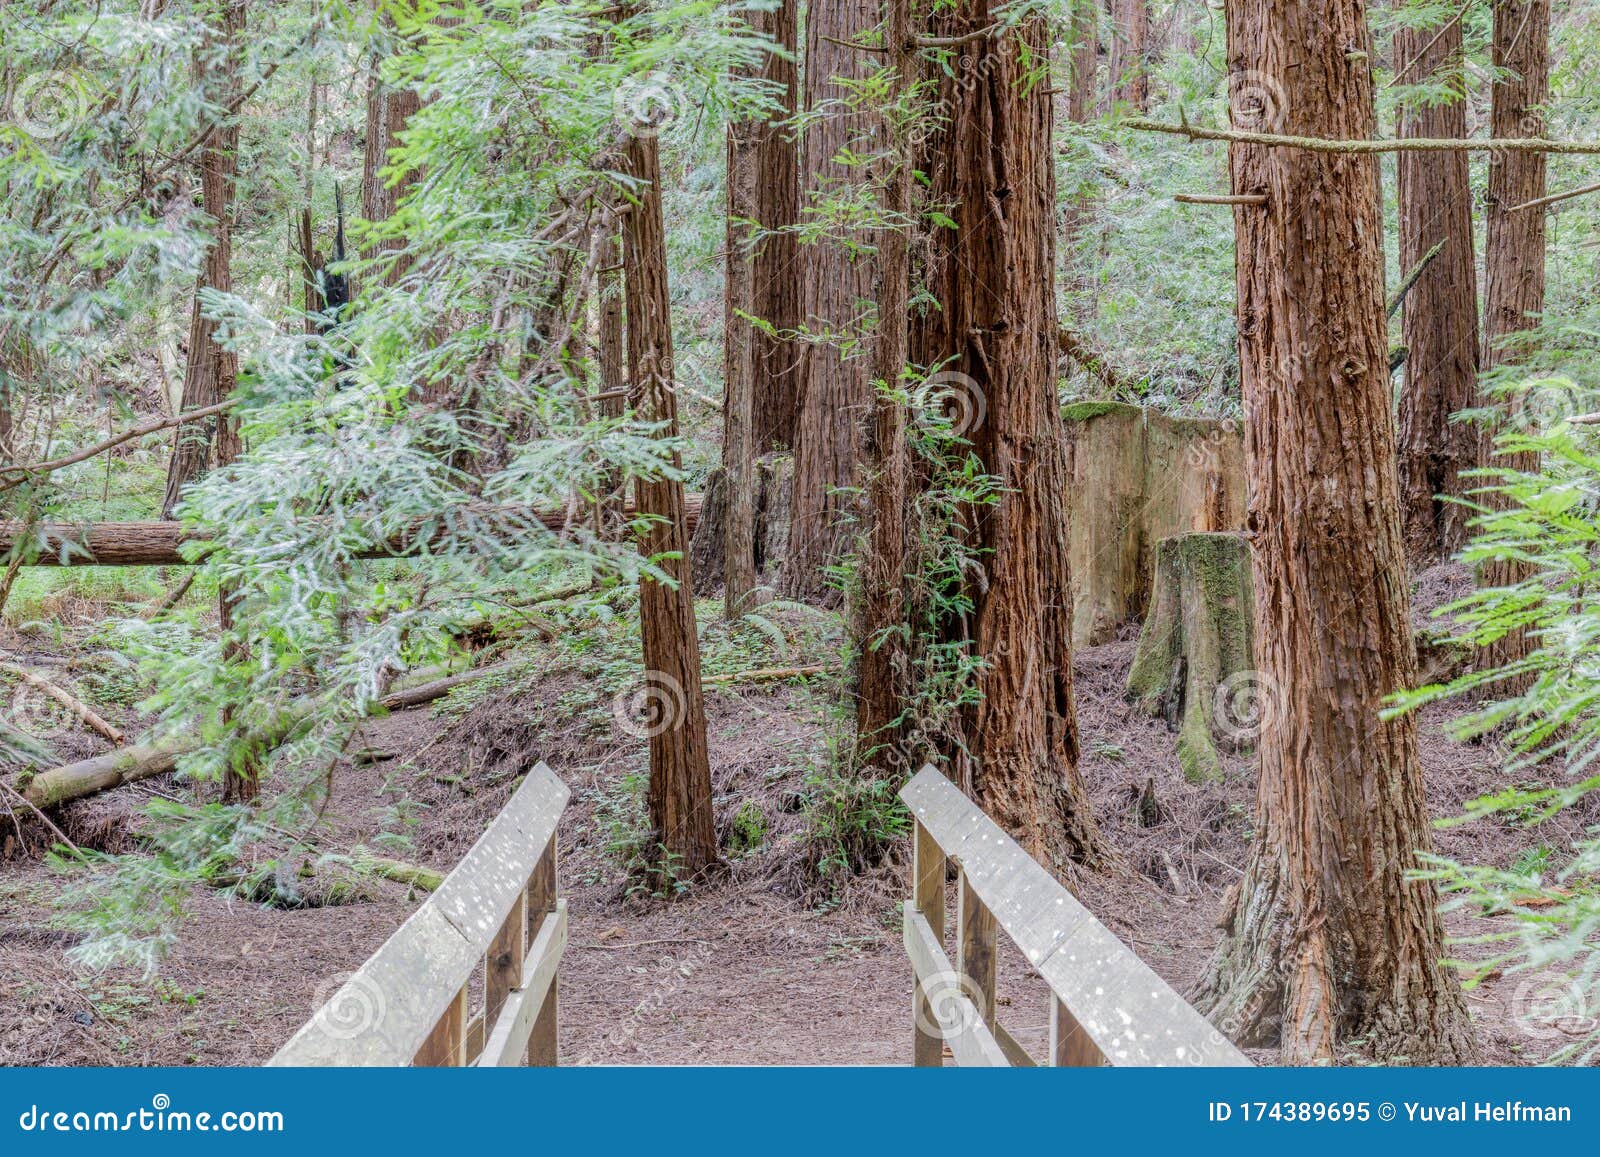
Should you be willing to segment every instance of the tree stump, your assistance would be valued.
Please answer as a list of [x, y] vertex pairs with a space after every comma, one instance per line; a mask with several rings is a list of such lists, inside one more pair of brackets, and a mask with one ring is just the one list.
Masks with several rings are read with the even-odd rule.
[[1259, 731], [1261, 706], [1253, 669], [1252, 648], [1253, 607], [1250, 548], [1243, 535], [1232, 533], [1192, 533], [1163, 538], [1156, 549], [1148, 616], [1142, 629], [1128, 683], [1128, 695], [1152, 715], [1162, 716], [1178, 734], [1178, 753], [1186, 778], [1197, 782], [1221, 777], [1218, 743], [1233, 751], [1252, 743]]
[[[772, 455], [757, 460], [757, 492], [755, 559], [758, 579], [763, 585], [772, 586], [787, 544], [792, 500], [793, 459], [787, 455]], [[695, 594], [700, 597], [713, 597], [722, 589], [725, 581], [725, 555], [724, 542], [729, 501], [726, 470], [718, 466], [709, 473], [702, 487], [703, 496], [693, 534], [690, 551]]]
[[1125, 622], [1144, 613], [1153, 570], [1155, 547], [1162, 538], [1194, 532], [1235, 531], [1243, 529], [1247, 498], [1242, 423], [1230, 420], [1173, 417], [1154, 410], [1114, 402], [1086, 402], [1068, 406], [1063, 412], [1069, 443], [1069, 559], [1073, 591], [1073, 643], [1078, 647], [1108, 642]]

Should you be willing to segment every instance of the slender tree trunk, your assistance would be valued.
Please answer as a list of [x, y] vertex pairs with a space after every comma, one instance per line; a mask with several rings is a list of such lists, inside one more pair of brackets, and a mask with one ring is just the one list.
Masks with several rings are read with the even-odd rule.
[[[712, 804], [708, 748], [682, 483], [678, 478], [638, 479], [635, 499], [640, 512], [660, 516], [650, 526], [641, 549], [671, 578], [671, 585], [648, 578], [641, 579], [640, 614], [649, 711], [650, 772], [647, 803], [657, 845], [667, 859], [662, 869], [676, 879], [694, 880], [720, 867]], [[637, 198], [623, 222], [628, 361], [633, 408], [640, 421], [664, 423], [663, 437], [677, 437], [677, 416], [673, 377], [673, 349], [661, 193], [658, 143], [654, 137], [634, 137], [624, 147], [623, 170], [637, 185]]]
[[[790, 598], [833, 601], [836, 597], [828, 571], [848, 550], [853, 505], [847, 492], [855, 483], [860, 454], [860, 425], [870, 401], [869, 359], [861, 356], [861, 336], [873, 289], [873, 262], [829, 238], [805, 246], [801, 256], [805, 322], [810, 329], [840, 335], [835, 342], [810, 345], [802, 361], [804, 380], [795, 443], [795, 468], [789, 545], [781, 576], [781, 589]], [[852, 95], [847, 82], [866, 80], [873, 70], [870, 54], [842, 46], [878, 24], [881, 15], [873, 0], [842, 0], [810, 9], [807, 27], [806, 106], [814, 112], [830, 101], [844, 101]], [[803, 145], [802, 183], [808, 196], [819, 200], [844, 192], [861, 178], [859, 168], [838, 163], [834, 158], [845, 147], [863, 155], [876, 149], [877, 118], [870, 109], [840, 106], [807, 128]]]
[[746, 612], [756, 586], [756, 536], [757, 477], [755, 458], [756, 327], [747, 318], [760, 316], [755, 301], [751, 225], [757, 214], [758, 186], [757, 163], [762, 126], [753, 120], [730, 122], [727, 129], [724, 330], [723, 464], [727, 497], [723, 536], [724, 616], [732, 622]]
[[[1536, 152], [1492, 154], [1486, 203], [1485, 294], [1483, 368], [1489, 371], [1514, 357], [1502, 344], [1511, 335], [1535, 327], [1544, 308], [1546, 221], [1544, 209], [1510, 211], [1513, 207], [1546, 195], [1547, 156]], [[1496, 68], [1508, 72], [1504, 82], [1492, 85], [1490, 133], [1534, 137], [1545, 134], [1543, 107], [1550, 96], [1548, 51], [1551, 17], [1550, 0], [1496, 0], [1493, 5], [1492, 60]], [[1517, 629], [1485, 648], [1480, 660], [1485, 668], [1499, 667], [1525, 658], [1531, 646], [1527, 632]], [[1482, 586], [1505, 586], [1526, 580], [1532, 572], [1525, 564], [1508, 560], [1485, 562], [1479, 575]], [[1499, 453], [1486, 452], [1486, 466], [1526, 472], [1539, 469], [1537, 452]], [[1513, 693], [1527, 686], [1526, 677], [1496, 684], [1497, 691]], [[1513, 396], [1505, 406], [1511, 423], [1517, 422], [1521, 411], [1520, 398]]]
[[[1465, 543], [1468, 508], [1438, 497], [1461, 498], [1478, 483], [1461, 476], [1478, 465], [1481, 438], [1471, 424], [1450, 421], [1452, 415], [1475, 404], [1479, 345], [1469, 156], [1464, 152], [1409, 152], [1398, 155], [1400, 262], [1403, 273], [1415, 269], [1438, 244], [1444, 246], [1405, 297], [1402, 338], [1408, 350], [1399, 409], [1399, 479], [1406, 542], [1418, 561], [1456, 552]], [[1398, 28], [1394, 40], [1395, 67], [1402, 83], [1448, 83], [1459, 95], [1453, 102], [1403, 110], [1398, 121], [1400, 137], [1463, 138], [1467, 135], [1465, 80], [1460, 13], [1454, 13], [1443, 27]]]
[[1098, 8], [1096, 0], [1073, 0], [1071, 20], [1072, 52], [1072, 76], [1069, 96], [1068, 117], [1073, 123], [1086, 124], [1094, 114], [1096, 73], [1099, 53]]
[[[1378, 163], [1372, 157], [1236, 144], [1229, 149], [1233, 193], [1267, 195], [1266, 205], [1236, 207], [1238, 318], [1252, 503], [1257, 700], [1236, 722], [1262, 725], [1255, 839], [1228, 916], [1228, 932], [1199, 987], [1198, 1000], [1223, 1030], [1243, 1044], [1280, 1044], [1286, 1063], [1331, 1060], [1340, 1041], [1360, 1036], [1384, 1058], [1460, 1063], [1475, 1054], [1460, 988], [1441, 966], [1443, 933], [1433, 886], [1407, 877], [1430, 842], [1414, 715], [1383, 721], [1378, 714], [1387, 696], [1414, 682], [1415, 668], [1400, 517], [1386, 337]], [[1332, 139], [1375, 137], [1372, 47], [1363, 0], [1329, 0], [1311, 12], [1271, 0], [1237, 0], [1228, 11], [1228, 60], [1282, 96], [1283, 132]]]
[[[596, 344], [601, 416], [609, 418], [622, 417], [626, 408], [626, 388], [624, 312], [624, 289], [622, 281], [622, 240], [618, 220], [611, 219], [603, 226], [609, 234], [604, 250], [606, 257], [598, 278], [598, 331]], [[624, 504], [621, 493], [622, 481], [620, 470], [612, 470], [605, 487], [608, 496], [597, 513], [600, 523], [597, 531], [608, 538], [613, 534]]]
[[[1026, 82], [1050, 57], [1048, 21], [1033, 18], [999, 40], [981, 38], [961, 48], [964, 67], [949, 86], [944, 170], [935, 177], [934, 196], [949, 201], [956, 228], [936, 231], [930, 244], [928, 287], [943, 308], [937, 334], [948, 344], [932, 351], [949, 390], [966, 395], [953, 400], [982, 469], [1000, 482], [997, 503], [974, 509], [972, 532], [986, 573], [970, 583], [976, 650], [987, 663], [978, 680], [981, 699], [962, 722], [973, 758], [972, 787], [978, 802], [1034, 855], [1053, 867], [1096, 861], [1103, 851], [1077, 765], [1078, 749], [1071, 665], [1071, 596], [1067, 564], [1066, 453], [1054, 373], [1058, 328], [1054, 293], [1055, 185], [1051, 144], [1052, 101], [1044, 86]], [[990, 0], [963, 0], [949, 11], [950, 32], [959, 36], [979, 31], [998, 19]]]
[[786, 228], [798, 222], [800, 201], [799, 155], [793, 129], [779, 122], [791, 119], [798, 109], [797, 0], [785, 0], [773, 11], [749, 11], [746, 15], [756, 29], [765, 32], [785, 52], [768, 54], [760, 76], [780, 89], [780, 111], [753, 130], [755, 184], [752, 219], [771, 234], [763, 238], [750, 259], [754, 313], [778, 332], [758, 331], [754, 337], [754, 451], [794, 446], [800, 410], [802, 345], [780, 335], [797, 327], [802, 316], [800, 247], [794, 233]]
[[859, 653], [857, 724], [858, 759], [886, 776], [896, 770], [896, 745], [908, 697], [909, 673], [905, 641], [907, 552], [905, 514], [911, 468], [905, 426], [905, 408], [897, 395], [909, 360], [909, 333], [911, 193], [911, 158], [900, 107], [918, 76], [910, 0], [887, 0], [886, 41], [893, 78], [885, 101], [891, 110], [882, 130], [892, 147], [885, 151], [880, 180], [882, 210], [889, 222], [878, 236], [878, 318], [873, 340], [873, 372], [879, 391], [871, 402], [871, 419], [864, 451], [866, 533], [861, 549], [859, 608], [856, 615]]
[[[188, 354], [179, 410], [183, 411], [215, 405], [233, 393], [237, 379], [237, 356], [216, 340], [217, 324], [205, 316], [201, 293], [207, 289], [228, 294], [232, 290], [231, 269], [233, 200], [239, 130], [237, 117], [229, 117], [212, 129], [200, 157], [202, 207], [214, 223], [212, 242], [203, 263], [192, 304]], [[245, 24], [245, 0], [228, 0], [211, 32], [208, 57], [218, 44], [225, 46], [220, 58], [200, 67], [200, 82], [220, 106], [234, 101], [241, 87], [239, 55]], [[212, 465], [213, 443], [219, 443], [221, 423], [216, 418], [176, 427], [162, 510], [163, 518], [170, 518], [185, 486], [201, 477]], [[217, 462], [224, 462], [221, 444], [217, 444]]]

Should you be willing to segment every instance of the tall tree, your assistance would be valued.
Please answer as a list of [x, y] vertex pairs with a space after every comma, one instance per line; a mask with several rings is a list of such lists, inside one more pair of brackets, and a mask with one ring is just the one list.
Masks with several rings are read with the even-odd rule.
[[[794, 329], [800, 311], [796, 237], [790, 228], [798, 214], [799, 179], [796, 149], [785, 123], [794, 115], [797, 86], [795, 5], [788, 1], [771, 10], [749, 10], [745, 15], [753, 30], [767, 35], [776, 47], [752, 73], [768, 85], [778, 105], [772, 114], [729, 123], [727, 134], [727, 202], [724, 330], [725, 374], [723, 465], [729, 490], [724, 536], [725, 612], [730, 619], [744, 612], [756, 587], [756, 455], [764, 449], [791, 444], [798, 415], [796, 345], [782, 334]], [[766, 323], [758, 329], [748, 318]]]
[[907, 555], [905, 511], [911, 467], [905, 427], [906, 409], [898, 393], [909, 359], [910, 252], [912, 157], [910, 153], [908, 96], [918, 77], [910, 0], [887, 0], [886, 43], [890, 73], [877, 182], [884, 221], [877, 242], [879, 284], [877, 321], [873, 336], [873, 372], [879, 393], [872, 399], [868, 432], [863, 454], [866, 531], [860, 551], [860, 603], [856, 613], [859, 660], [857, 720], [858, 748], [866, 763], [886, 772], [907, 699], [909, 675], [903, 636]]
[[[242, 91], [242, 48], [246, 14], [246, 0], [223, 0], [209, 28], [207, 43], [196, 64], [197, 80], [209, 99], [223, 110], [208, 132], [200, 157], [202, 207], [212, 221], [212, 239], [197, 280], [191, 309], [190, 330], [180, 410], [190, 410], [214, 405], [231, 395], [237, 382], [237, 356], [217, 340], [217, 323], [204, 314], [203, 292], [231, 293], [232, 238], [239, 123], [234, 105]], [[218, 464], [231, 459], [230, 445], [224, 445], [229, 422], [221, 418], [176, 427], [162, 510], [163, 518], [171, 518], [183, 488], [209, 470], [215, 454]]]
[[[1486, 200], [1485, 293], [1483, 368], [1490, 371], [1515, 356], [1505, 346], [1506, 338], [1538, 325], [1538, 314], [1544, 309], [1546, 225], [1543, 208], [1520, 210], [1516, 207], [1546, 194], [1547, 157], [1542, 152], [1510, 151], [1492, 155]], [[1545, 133], [1544, 106], [1549, 98], [1549, 41], [1551, 12], [1549, 0], [1496, 0], [1493, 4], [1492, 59], [1498, 78], [1491, 91], [1491, 135], [1495, 137], [1538, 137]], [[1525, 630], [1514, 630], [1484, 649], [1483, 665], [1496, 668], [1527, 656], [1531, 643]], [[1512, 560], [1493, 560], [1483, 565], [1480, 580], [1484, 586], [1503, 586], [1526, 580], [1532, 572], [1525, 564]], [[1516, 471], [1535, 471], [1540, 463], [1536, 452], [1488, 455], [1486, 465]], [[1515, 395], [1505, 407], [1514, 422], [1521, 408]]]
[[[1460, 988], [1439, 964], [1444, 938], [1433, 885], [1407, 877], [1430, 840], [1413, 716], [1383, 720], [1384, 698], [1413, 684], [1416, 668], [1401, 529], [1386, 336], [1378, 162], [1370, 155], [1234, 144], [1229, 159], [1234, 194], [1267, 196], [1266, 203], [1235, 208], [1237, 313], [1252, 501], [1256, 662], [1263, 709], [1255, 839], [1227, 917], [1227, 932], [1200, 986], [1199, 1002], [1234, 1039], [1247, 1044], [1280, 1044], [1287, 1063], [1331, 1059], [1340, 1040], [1361, 1035], [1385, 1057], [1461, 1062], [1474, 1051]], [[1265, 0], [1239, 0], [1228, 8], [1227, 59], [1281, 96], [1282, 133], [1338, 140], [1375, 136], [1372, 48], [1364, 0], [1325, 0], [1311, 9]]]
[[[795, 434], [795, 465], [789, 543], [779, 585], [788, 597], [813, 600], [833, 597], [828, 570], [848, 549], [852, 508], [848, 489], [854, 485], [860, 453], [860, 426], [870, 398], [870, 361], [861, 355], [861, 332], [871, 304], [874, 264], [845, 239], [833, 235], [803, 246], [800, 254], [804, 324], [814, 332], [835, 335], [833, 340], [811, 345], [803, 356], [800, 413]], [[874, 150], [878, 119], [851, 91], [872, 74], [871, 54], [848, 46], [880, 20], [875, 0], [842, 0], [808, 10], [805, 91], [807, 114], [821, 115], [806, 128], [802, 145], [801, 183], [806, 195], [819, 204], [839, 195], [847, 197], [861, 178], [859, 168], [843, 159], [849, 153], [868, 155]]]
[[[361, 216], [369, 222], [383, 222], [391, 217], [405, 193], [409, 179], [391, 183], [384, 175], [391, 151], [400, 146], [400, 137], [410, 118], [420, 107], [420, 95], [413, 87], [388, 85], [382, 78], [382, 63], [393, 47], [391, 39], [396, 36], [392, 14], [381, 12], [366, 61], [367, 75], [365, 142], [361, 191]], [[404, 274], [404, 261], [397, 260], [385, 270], [383, 277], [385, 284], [393, 284]], [[402, 248], [402, 241], [390, 237], [377, 246], [377, 252]]]
[[1149, 99], [1148, 53], [1149, 21], [1148, 0], [1109, 0], [1112, 29], [1108, 74], [1111, 101], [1129, 105], [1141, 113], [1147, 110]]
[[754, 445], [756, 452], [794, 446], [800, 409], [802, 347], [786, 334], [792, 332], [802, 319], [799, 243], [791, 227], [798, 221], [801, 191], [798, 146], [790, 122], [798, 109], [798, 0], [781, 0], [772, 10], [747, 12], [754, 28], [771, 38], [778, 50], [767, 55], [759, 76], [773, 88], [778, 110], [753, 128], [755, 186], [751, 218], [764, 232], [750, 259], [754, 315], [767, 324], [754, 336]]
[[935, 230], [928, 247], [927, 287], [940, 306], [936, 325], [919, 325], [929, 365], [938, 367], [962, 412], [971, 415], [965, 433], [984, 472], [998, 480], [997, 501], [973, 510], [970, 531], [985, 573], [970, 583], [974, 647], [987, 663], [977, 679], [981, 698], [961, 724], [972, 756], [971, 789], [978, 802], [1032, 853], [1053, 866], [1097, 860], [1102, 849], [1080, 773], [1071, 662], [1071, 598], [1067, 566], [1066, 461], [1055, 374], [1058, 322], [1055, 305], [1055, 181], [1051, 146], [1052, 100], [1037, 71], [1049, 63], [1049, 22], [1033, 17], [997, 38], [980, 35], [1002, 17], [992, 0], [960, 0], [942, 16], [940, 31], [962, 39], [960, 69], [943, 86], [943, 164], [933, 178], [935, 200], [947, 203], [955, 228]]
[[[1399, 480], [1406, 542], [1418, 559], [1456, 552], [1465, 542], [1469, 508], [1438, 497], [1461, 498], [1477, 484], [1462, 475], [1478, 466], [1481, 439], [1472, 424], [1451, 421], [1451, 416], [1475, 404], [1479, 337], [1469, 161], [1465, 151], [1407, 152], [1397, 156], [1401, 269], [1407, 273], [1428, 262], [1404, 300], [1403, 341], [1408, 350], [1399, 407]], [[1447, 16], [1442, 27], [1402, 27], [1395, 34], [1393, 49], [1397, 83], [1448, 85], [1452, 100], [1408, 105], [1399, 114], [1400, 137], [1464, 139], [1467, 131], [1462, 11]]]
[[[692, 880], [720, 867], [713, 812], [706, 725], [682, 483], [676, 476], [636, 481], [636, 507], [641, 514], [656, 516], [646, 531], [642, 549], [670, 579], [670, 585], [645, 576], [640, 585], [640, 618], [650, 715], [649, 724], [650, 768], [647, 803], [656, 843], [666, 858], [664, 869], [679, 879]], [[624, 145], [622, 169], [635, 188], [633, 204], [623, 219], [623, 250], [629, 383], [633, 410], [641, 421], [662, 424], [662, 437], [677, 438], [678, 428], [673, 373], [673, 349], [658, 143], [654, 136], [633, 136]]]

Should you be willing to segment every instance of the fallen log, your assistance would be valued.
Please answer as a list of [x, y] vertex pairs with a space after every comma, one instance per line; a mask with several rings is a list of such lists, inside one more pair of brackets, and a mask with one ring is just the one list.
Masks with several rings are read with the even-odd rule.
[[19, 789], [24, 799], [35, 808], [42, 809], [172, 771], [179, 757], [195, 749], [199, 743], [190, 736], [128, 747], [63, 766], [27, 778]]
[[86, 725], [97, 732], [116, 746], [121, 747], [125, 741], [122, 732], [104, 719], [88, 705], [65, 689], [39, 674], [21, 665], [6, 661], [0, 661], [0, 670], [14, 676], [53, 699], [68, 709]]
[[521, 661], [508, 661], [480, 669], [467, 671], [394, 692], [382, 699], [381, 703], [386, 711], [397, 711], [427, 704], [443, 697], [462, 685], [512, 670], [522, 665]]
[[352, 855], [352, 864], [358, 871], [429, 891], [436, 891], [444, 881], [444, 874], [434, 869], [369, 853], [363, 850]]
[[[20, 521], [0, 522], [0, 557], [11, 556], [21, 542], [25, 550], [35, 543], [38, 552], [22, 565], [46, 566], [190, 566], [181, 549], [185, 544], [205, 542], [207, 537], [176, 521], [148, 521], [29, 525]], [[364, 559], [399, 557], [417, 553], [444, 540], [446, 532], [435, 522], [418, 523], [414, 530], [397, 535], [381, 546], [359, 552], [356, 557]], [[514, 520], [533, 518], [554, 532], [569, 529], [568, 512], [511, 507], [483, 507], [462, 512], [472, 517]], [[686, 528], [692, 535], [700, 513], [700, 496], [687, 494], [685, 501]], [[631, 518], [637, 513], [631, 503], [624, 511]]]

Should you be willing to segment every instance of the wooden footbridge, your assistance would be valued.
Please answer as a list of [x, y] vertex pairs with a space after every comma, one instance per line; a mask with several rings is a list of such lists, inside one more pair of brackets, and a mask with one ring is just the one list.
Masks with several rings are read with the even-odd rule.
[[[918, 1066], [963, 1065], [1246, 1065], [1246, 1058], [939, 772], [926, 766], [900, 793], [915, 821], [912, 891], [904, 911], [904, 935], [913, 975], [911, 1059]], [[541, 762], [457, 867], [391, 938], [352, 975], [269, 1062], [281, 1066], [504, 1066], [557, 1064], [557, 977], [567, 929], [565, 902], [557, 897], [555, 832], [569, 789]], [[996, 1019], [997, 937], [1003, 930], [1052, 992], [1048, 1056], [1033, 1058]], [[955, 867], [955, 962], [946, 953], [947, 878]]]

